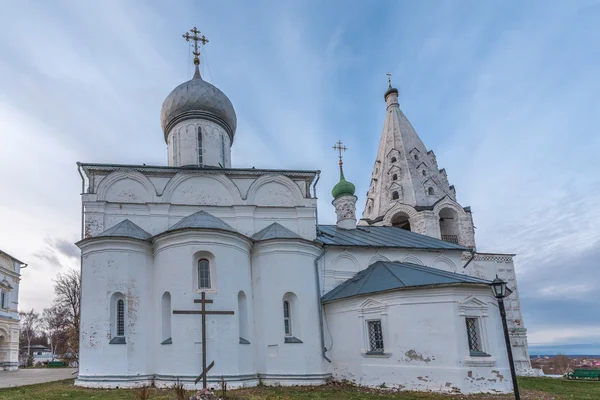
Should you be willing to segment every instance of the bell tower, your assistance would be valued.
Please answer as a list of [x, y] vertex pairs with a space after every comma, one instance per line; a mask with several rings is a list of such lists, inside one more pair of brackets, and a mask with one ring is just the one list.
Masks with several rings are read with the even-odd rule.
[[428, 150], [400, 108], [398, 99], [399, 91], [391, 85], [391, 74], [388, 74], [388, 88], [384, 95], [386, 106], [386, 114], [379, 147], [372, 173], [361, 225], [374, 225], [395, 226], [469, 247], [475, 247], [473, 224], [469, 206], [464, 208], [456, 201], [455, 187], [449, 184], [445, 169], [439, 169], [433, 150]]

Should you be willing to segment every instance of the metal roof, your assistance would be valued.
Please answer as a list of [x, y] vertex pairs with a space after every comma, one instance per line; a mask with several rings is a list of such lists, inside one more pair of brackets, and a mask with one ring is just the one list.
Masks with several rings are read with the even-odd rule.
[[468, 248], [427, 236], [419, 234], [395, 227], [383, 226], [360, 226], [356, 229], [348, 230], [339, 228], [334, 225], [319, 225], [318, 235], [316, 240], [326, 245], [337, 246], [385, 247], [409, 248], [420, 249], [437, 249], [468, 250]]
[[98, 237], [127, 237], [142, 240], [146, 240], [151, 239], [152, 235], [145, 231], [127, 218], [119, 223], [95, 236]]
[[282, 239], [280, 238], [289, 239], [302, 239], [302, 237], [287, 228], [276, 222], [274, 222], [265, 228], [256, 233], [251, 238], [258, 241], [262, 240], [275, 239]]
[[399, 289], [425, 287], [436, 285], [461, 284], [471, 284], [490, 285], [490, 281], [466, 275], [458, 274], [416, 264], [408, 263], [377, 261], [366, 269], [361, 271], [323, 296], [321, 301], [328, 302], [340, 299], [381, 292]]
[[165, 232], [181, 229], [192, 228], [196, 228], [219, 229], [233, 232], [238, 233], [235, 229], [228, 224], [222, 220], [204, 211], [199, 211], [184, 218], [170, 228]]

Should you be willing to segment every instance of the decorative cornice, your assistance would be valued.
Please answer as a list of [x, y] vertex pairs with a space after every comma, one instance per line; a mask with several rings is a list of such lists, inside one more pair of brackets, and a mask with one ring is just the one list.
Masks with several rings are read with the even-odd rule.
[[[513, 257], [516, 254], [504, 254], [482, 253], [476, 253], [472, 261], [484, 261], [507, 262], [513, 262]], [[461, 256], [461, 260], [468, 260], [472, 257], [470, 253], [464, 252]]]

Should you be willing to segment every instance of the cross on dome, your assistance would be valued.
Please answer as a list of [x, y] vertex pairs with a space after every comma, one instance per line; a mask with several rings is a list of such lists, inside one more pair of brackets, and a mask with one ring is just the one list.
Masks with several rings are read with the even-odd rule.
[[338, 154], [339, 159], [339, 163], [340, 167], [341, 167], [343, 163], [342, 159], [344, 150], [345, 151], [349, 149], [345, 146], [343, 144], [339, 139], [333, 147], [334, 150], [338, 151], [339, 155]]
[[198, 47], [198, 42], [200, 42], [204, 45], [209, 42], [205, 35], [200, 36], [201, 32], [194, 26], [190, 31], [181, 36], [188, 42], [193, 41], [194, 43], [194, 49], [192, 53], [195, 56], [193, 61], [196, 67], [195, 75], [199, 75], [199, 71], [198, 67], [200, 63], [200, 58], [199, 60], [200, 53]]

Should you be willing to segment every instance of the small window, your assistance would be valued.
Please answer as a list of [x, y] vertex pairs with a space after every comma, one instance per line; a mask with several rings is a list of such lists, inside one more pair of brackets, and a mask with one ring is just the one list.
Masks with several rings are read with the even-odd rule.
[[291, 309], [289, 301], [285, 300], [283, 303], [284, 321], [285, 336], [292, 336], [292, 330]]
[[117, 307], [116, 314], [116, 336], [124, 336], [125, 332], [124, 331], [125, 321], [124, 323], [125, 313], [124, 314], [125, 307], [124, 300], [122, 299], [118, 299], [116, 307]]
[[203, 166], [203, 147], [202, 132], [202, 128], [198, 126], [197, 132], [197, 136], [198, 156], [198, 164], [199, 166]]
[[392, 157], [391, 160], [392, 163], [394, 163], [398, 160], [397, 159], [396, 157]]
[[399, 198], [399, 193], [396, 191], [395, 190], [392, 194], [392, 200], [398, 200]]
[[372, 211], [372, 206], [369, 206], [368, 209], [368, 213], [371, 213]]
[[222, 167], [225, 168], [225, 138], [223, 134], [221, 137], [221, 155]]
[[173, 141], [173, 152], [175, 165], [178, 166], [179, 162], [179, 147], [178, 132], [174, 132]]
[[210, 266], [209, 261], [206, 259], [202, 259], [198, 261], [198, 289], [211, 289]]
[[3, 291], [0, 294], [0, 308], [8, 308], [7, 303], [8, 303], [7, 298], [7, 293]]
[[422, 175], [425, 176], [427, 175], [426, 170], [422, 170]]
[[481, 337], [479, 331], [478, 321], [477, 318], [466, 318], [466, 323], [467, 333], [468, 339], [469, 349], [471, 353], [482, 353], [483, 351], [481, 344]]
[[398, 179], [398, 175], [397, 174], [393, 174], [392, 179], [394, 181], [396, 181]]
[[414, 160], [417, 160], [418, 162], [419, 158], [417, 154], [416, 154], [414, 154]]
[[380, 320], [372, 320], [367, 322], [368, 333], [369, 341], [369, 353], [384, 353], [384, 346], [382, 328]]
[[434, 195], [434, 189], [433, 187], [429, 187], [428, 190], [428, 195]]

